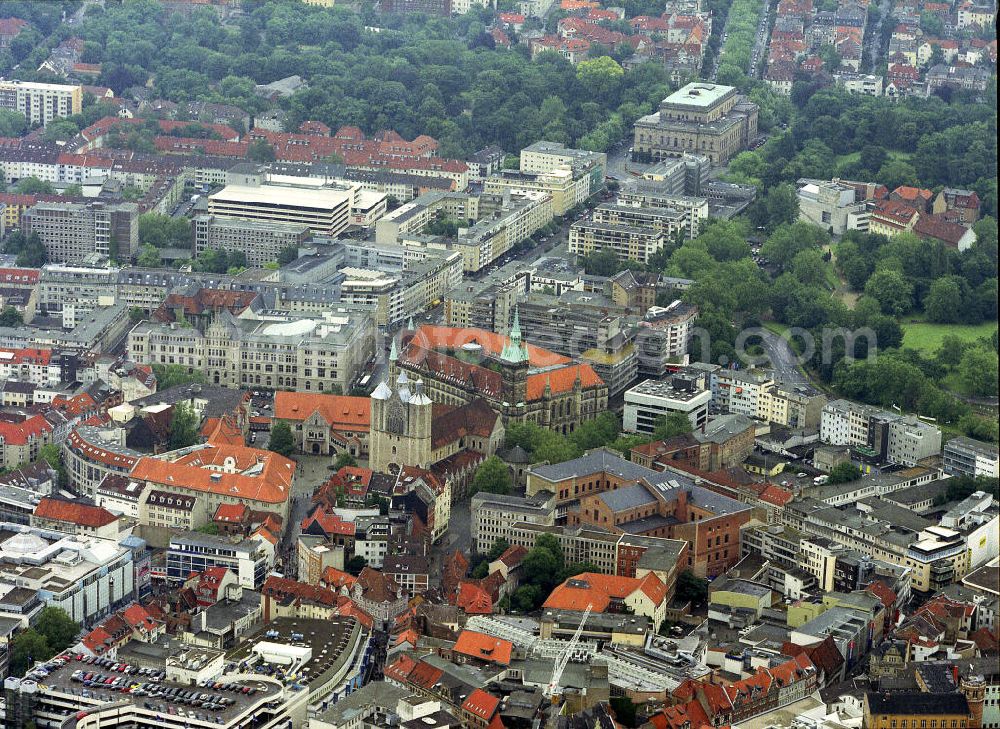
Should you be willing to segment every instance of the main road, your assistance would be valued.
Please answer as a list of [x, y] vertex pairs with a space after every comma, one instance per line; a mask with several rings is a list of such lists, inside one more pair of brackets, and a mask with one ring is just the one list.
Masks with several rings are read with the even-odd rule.
[[761, 334], [762, 346], [771, 364], [776, 380], [793, 385], [807, 385], [811, 384], [809, 379], [798, 366], [798, 355], [794, 352], [785, 338], [768, 330], [764, 330]]

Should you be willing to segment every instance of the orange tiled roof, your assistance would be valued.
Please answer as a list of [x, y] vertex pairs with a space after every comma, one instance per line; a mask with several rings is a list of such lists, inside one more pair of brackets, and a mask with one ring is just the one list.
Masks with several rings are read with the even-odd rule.
[[239, 503], [225, 503], [219, 505], [213, 517], [213, 521], [221, 521], [235, 523], [242, 523], [248, 513], [249, 509], [245, 504]]
[[0, 441], [5, 445], [26, 445], [31, 441], [40, 437], [44, 434], [52, 431], [52, 427], [42, 415], [35, 415], [20, 422], [16, 423], [5, 421], [0, 421]]
[[317, 412], [333, 429], [366, 431], [370, 429], [371, 404], [369, 398], [298, 392], [275, 392], [274, 415], [276, 419], [301, 422]]
[[490, 595], [478, 585], [471, 581], [463, 580], [459, 584], [459, 588], [458, 593], [455, 599], [455, 604], [467, 614], [492, 614], [493, 610], [493, 604]]
[[62, 521], [84, 526], [96, 528], [108, 525], [117, 521], [118, 517], [102, 507], [47, 497], [43, 497], [35, 509], [34, 516], [41, 518]]
[[496, 712], [500, 702], [498, 698], [480, 689], [475, 689], [463, 703], [461, 708], [479, 718], [485, 720], [491, 719]]
[[[244, 447], [224, 445], [212, 445], [195, 451], [173, 462], [147, 457], [141, 458], [131, 472], [133, 478], [163, 485], [243, 499], [248, 499], [270, 503], [283, 503], [289, 498], [295, 471], [294, 462], [273, 452]], [[260, 469], [249, 475], [243, 472], [256, 467]], [[223, 472], [220, 468], [230, 469]]]
[[339, 589], [343, 587], [351, 588], [357, 582], [357, 578], [343, 571], [328, 565], [323, 572], [321, 577], [321, 581], [324, 586], [330, 589]]
[[502, 665], [509, 665], [514, 645], [509, 641], [471, 630], [463, 630], [459, 635], [453, 647], [453, 652], [472, 657], [477, 659]]
[[634, 578], [592, 573], [583, 573], [567, 580], [555, 588], [542, 607], [560, 610], [583, 610], [587, 604], [591, 604], [594, 612], [606, 612], [613, 600], [620, 601], [640, 590], [658, 606], [666, 597], [666, 588], [656, 575], [651, 572], [642, 578]]

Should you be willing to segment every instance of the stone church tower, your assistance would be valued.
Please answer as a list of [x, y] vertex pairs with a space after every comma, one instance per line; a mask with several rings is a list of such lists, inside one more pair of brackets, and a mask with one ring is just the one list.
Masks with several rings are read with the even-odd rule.
[[529, 357], [526, 344], [523, 342], [518, 313], [516, 307], [509, 338], [500, 355], [501, 362], [503, 414], [505, 421], [519, 421], [527, 411], [527, 380], [529, 365]]
[[369, 444], [369, 466], [373, 471], [395, 473], [398, 466], [412, 466], [426, 469], [432, 465], [432, 417], [433, 403], [424, 392], [422, 381], [410, 382], [405, 371], [400, 371], [394, 390], [385, 382], [380, 383], [371, 396], [371, 426]]

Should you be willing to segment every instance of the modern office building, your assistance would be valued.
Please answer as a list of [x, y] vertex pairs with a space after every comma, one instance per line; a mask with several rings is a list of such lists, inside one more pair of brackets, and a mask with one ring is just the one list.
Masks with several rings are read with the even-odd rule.
[[706, 387], [704, 374], [693, 374], [682, 372], [674, 375], [663, 381], [647, 380], [626, 391], [624, 397], [623, 431], [652, 435], [660, 420], [674, 413], [683, 413], [690, 421], [693, 429], [704, 432], [708, 418], [708, 409], [712, 392]]
[[138, 224], [139, 206], [134, 203], [122, 203], [108, 204], [103, 202], [81, 203], [57, 202], [43, 202], [35, 205], [24, 213], [23, 219], [25, 234], [37, 233], [46, 249], [49, 261], [56, 263], [79, 263], [95, 254], [118, 260], [128, 259], [137, 252], [138, 244]]
[[737, 88], [704, 82], [693, 82], [679, 89], [661, 102], [659, 110], [636, 121], [634, 132], [634, 149], [636, 156], [655, 161], [688, 153], [707, 156], [713, 164], [723, 164], [748, 146], [757, 136], [758, 107], [737, 92]]
[[55, 118], [65, 117], [80, 113], [82, 109], [83, 89], [81, 85], [38, 83], [14, 80], [9, 81], [0, 81], [0, 108], [16, 111], [23, 114], [29, 125], [46, 125]]
[[208, 197], [208, 215], [308, 226], [315, 234], [336, 237], [350, 225], [350, 209], [354, 191], [350, 189], [297, 187], [265, 184], [253, 186], [245, 185], [229, 185]]
[[603, 222], [598, 222], [594, 219], [577, 222], [572, 225], [569, 232], [569, 251], [580, 256], [587, 256], [593, 253], [609, 251], [615, 254], [620, 261], [636, 261], [648, 263], [650, 256], [662, 250], [666, 239], [662, 232], [655, 229]]
[[991, 444], [965, 437], [961, 435], [946, 442], [943, 451], [944, 469], [951, 474], [962, 474], [975, 477], [997, 478], [1000, 470], [1000, 453], [996, 444]]
[[277, 261], [279, 255], [285, 248], [301, 246], [313, 236], [310, 227], [302, 223], [287, 223], [240, 219], [211, 215], [199, 215], [193, 219], [195, 254], [199, 255], [207, 250], [222, 250], [228, 252], [241, 252], [246, 254], [248, 266], [259, 267]]
[[105, 616], [122, 604], [131, 602], [134, 596], [134, 575], [131, 550], [120, 546], [115, 540], [81, 536], [14, 523], [0, 523], [0, 583], [6, 585], [3, 599], [6, 613], [13, 611], [29, 621], [45, 606], [62, 607], [74, 622], [87, 623]]
[[175, 583], [184, 581], [193, 573], [200, 573], [211, 567], [223, 567], [232, 571], [237, 577], [240, 585], [246, 589], [260, 589], [274, 561], [273, 548], [269, 551], [260, 539], [248, 539], [235, 543], [226, 538], [193, 532], [185, 532], [172, 535], [166, 555], [166, 578]]
[[799, 179], [798, 184], [797, 196], [799, 204], [799, 219], [831, 231], [835, 235], [842, 235], [849, 230], [867, 231], [870, 211], [866, 200], [858, 200], [855, 187], [836, 182], [810, 179]]

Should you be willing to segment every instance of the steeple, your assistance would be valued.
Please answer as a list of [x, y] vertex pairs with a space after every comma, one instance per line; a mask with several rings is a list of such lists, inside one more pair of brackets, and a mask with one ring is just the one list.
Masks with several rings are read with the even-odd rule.
[[412, 331], [416, 330], [415, 329], [414, 321], [412, 315], [408, 318], [407, 325], [407, 330]]
[[519, 321], [519, 315], [517, 307], [515, 307], [514, 316], [509, 338], [502, 351], [501, 356], [502, 360], [513, 363], [524, 362], [528, 361], [527, 349], [522, 340], [522, 334]]
[[395, 363], [398, 359], [398, 352], [396, 344], [396, 339], [392, 337], [390, 350], [389, 355], [389, 359], [390, 363]]

